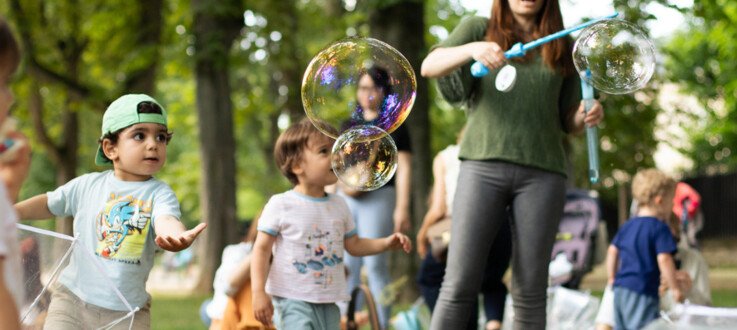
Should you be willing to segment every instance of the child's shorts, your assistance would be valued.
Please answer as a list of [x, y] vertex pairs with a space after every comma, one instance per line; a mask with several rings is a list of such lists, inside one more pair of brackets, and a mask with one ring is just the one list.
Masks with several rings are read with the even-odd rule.
[[[50, 303], [44, 325], [44, 329], [63, 330], [96, 329], [106, 326], [118, 320], [125, 318], [128, 312], [111, 310], [90, 304], [84, 302], [68, 289], [62, 285], [57, 285], [52, 294]], [[134, 314], [132, 328], [130, 318], [126, 319], [108, 329], [150, 329], [150, 313], [151, 299], [138, 311]]]
[[278, 297], [273, 297], [272, 300], [275, 310], [274, 317], [274, 323], [278, 329], [315, 329], [340, 330], [340, 312], [338, 306], [334, 303], [316, 304], [297, 300]]
[[659, 299], [621, 287], [614, 287], [615, 325], [615, 329], [641, 329], [651, 322], [655, 320], [659, 317]]

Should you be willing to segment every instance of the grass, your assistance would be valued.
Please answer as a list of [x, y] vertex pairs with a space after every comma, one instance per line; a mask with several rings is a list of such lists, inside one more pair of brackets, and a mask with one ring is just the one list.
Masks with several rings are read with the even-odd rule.
[[[205, 328], [199, 317], [199, 309], [202, 302], [210, 296], [204, 295], [175, 297], [169, 296], [154, 296], [152, 303], [152, 329], [163, 330], [173, 329], [182, 330], [199, 330]], [[712, 292], [713, 307], [724, 307], [737, 308], [737, 290], [716, 290]], [[400, 304], [392, 309], [395, 313], [404, 309], [409, 308], [409, 304]], [[592, 291], [592, 295], [601, 297], [603, 291]]]
[[[712, 306], [714, 307], [737, 308], [737, 290], [712, 290]], [[590, 293], [594, 296], [601, 298], [604, 292], [600, 290], [594, 290]]]
[[712, 296], [713, 306], [720, 307], [726, 307], [737, 308], [737, 291], [732, 291], [722, 290], [720, 291], [713, 291]]
[[211, 296], [205, 295], [195, 295], [193, 296], [183, 296], [179, 297], [165, 296], [154, 296], [152, 300], [151, 317], [151, 329], [164, 330], [192, 330], [196, 330], [206, 329], [199, 316], [199, 309], [202, 302]]

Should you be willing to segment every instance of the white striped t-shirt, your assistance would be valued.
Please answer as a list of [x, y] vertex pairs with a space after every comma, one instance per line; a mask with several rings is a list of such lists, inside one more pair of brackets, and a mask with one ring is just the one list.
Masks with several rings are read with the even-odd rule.
[[314, 303], [330, 303], [349, 300], [346, 289], [344, 257], [344, 239], [357, 234], [349, 209], [342, 197], [330, 194], [322, 198], [314, 198], [291, 190], [272, 196], [266, 205], [259, 220], [258, 230], [276, 237], [273, 249], [273, 259], [266, 285], [266, 292], [273, 296], [298, 300]]

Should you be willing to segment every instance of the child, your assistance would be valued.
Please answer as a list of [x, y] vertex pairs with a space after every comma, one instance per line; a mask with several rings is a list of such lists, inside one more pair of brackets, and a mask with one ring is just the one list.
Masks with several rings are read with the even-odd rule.
[[[373, 255], [391, 249], [401, 248], [406, 252], [410, 252], [411, 244], [408, 237], [400, 233], [377, 239], [366, 239], [358, 237], [346, 202], [340, 197], [325, 192], [325, 187], [337, 182], [337, 178], [331, 167], [331, 149], [333, 140], [323, 135], [306, 119], [287, 129], [277, 140], [274, 153], [277, 165], [294, 186], [292, 190], [273, 196], [265, 206], [260, 219], [259, 230], [252, 255], [252, 272], [253, 306], [256, 319], [266, 325], [272, 325], [272, 317], [276, 308], [275, 322], [278, 329], [339, 329], [340, 315], [336, 302], [350, 300], [347, 294], [343, 260], [343, 248], [355, 256]], [[269, 264], [273, 247], [273, 264]]]
[[[227, 305], [235, 301], [229, 298], [235, 298], [245, 285], [250, 282], [250, 254], [257, 234], [258, 214], [251, 222], [246, 233], [239, 243], [226, 246], [223, 251], [222, 256], [221, 263], [216, 272], [213, 283], [214, 292], [212, 300], [206, 302], [205, 312], [207, 317], [210, 321], [209, 326], [210, 330], [228, 329], [235, 328], [232, 326], [226, 326], [223, 321]], [[249, 295], [249, 305], [251, 299]]]
[[[150, 96], [139, 94], [122, 96], [110, 105], [103, 116], [102, 133], [95, 161], [99, 165], [112, 164], [113, 170], [87, 174], [76, 178], [53, 191], [33, 197], [17, 204], [16, 209], [21, 219], [44, 219], [56, 216], [74, 216], [73, 228], [78, 240], [68, 265], [57, 280], [61, 284], [53, 293], [45, 325], [46, 329], [76, 329], [106, 325], [128, 316], [128, 306], [117, 296], [118, 292], [137, 310], [134, 316], [132, 327], [136, 329], [150, 329], [150, 297], [144, 287], [153, 263], [156, 247], [175, 252], [189, 247], [206, 225], [202, 223], [188, 232], [179, 220], [180, 212], [178, 200], [169, 186], [153, 177], [165, 164], [167, 146], [172, 134], [167, 129], [166, 111]], [[96, 265], [103, 265], [109, 279], [103, 278]], [[96, 256], [98, 263], [90, 262], [91, 256]]]
[[[23, 277], [21, 265], [21, 253], [18, 244], [16, 226], [17, 216], [12, 208], [12, 204], [17, 198], [21, 186], [28, 173], [30, 161], [30, 150], [24, 136], [19, 133], [14, 132], [6, 135], [16, 141], [25, 145], [11, 160], [0, 162], [0, 180], [4, 183], [0, 185], [0, 307], [0, 323], [3, 328], [14, 329], [19, 328], [19, 308], [23, 298]], [[6, 122], [9, 116], [10, 108], [14, 101], [12, 92], [9, 85], [12, 77], [20, 62], [20, 51], [17, 43], [9, 27], [4, 19], [0, 17], [0, 127]]]
[[671, 212], [676, 185], [675, 181], [656, 169], [648, 169], [637, 172], [632, 183], [632, 194], [639, 204], [637, 215], [622, 226], [614, 238], [608, 250], [606, 263], [608, 278], [608, 284], [614, 287], [615, 329], [640, 329], [659, 316], [659, 301], [658, 290], [662, 274], [663, 279], [670, 288], [675, 300], [682, 302], [683, 298], [675, 277], [675, 266], [672, 254], [677, 250], [676, 243], [666, 222]]

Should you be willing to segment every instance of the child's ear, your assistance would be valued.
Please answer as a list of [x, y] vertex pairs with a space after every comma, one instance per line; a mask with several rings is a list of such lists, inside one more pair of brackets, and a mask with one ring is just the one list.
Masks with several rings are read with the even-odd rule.
[[296, 162], [296, 163], [292, 165], [291, 170], [293, 174], [297, 176], [301, 175], [304, 171], [301, 166], [300, 162]]
[[116, 160], [118, 158], [118, 154], [117, 145], [113, 143], [110, 139], [103, 139], [102, 144], [102, 150], [106, 157], [112, 161]]
[[656, 195], [654, 199], [654, 203], [657, 205], [661, 205], [663, 202], [663, 196], [661, 195]]

